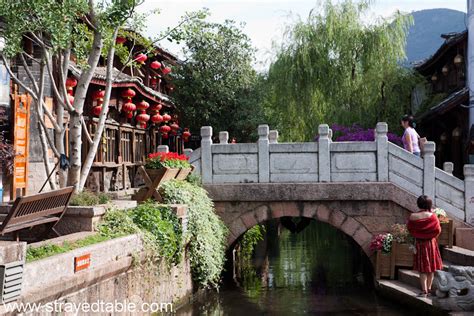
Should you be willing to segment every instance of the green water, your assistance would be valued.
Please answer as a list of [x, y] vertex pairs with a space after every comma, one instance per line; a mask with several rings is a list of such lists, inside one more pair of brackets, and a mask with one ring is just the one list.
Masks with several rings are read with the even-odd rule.
[[230, 274], [219, 293], [209, 292], [202, 298], [178, 311], [178, 315], [347, 315], [408, 315], [407, 311], [378, 297], [372, 289], [371, 269], [370, 262], [352, 239], [328, 225], [313, 220], [308, 227], [298, 234], [291, 233], [276, 222], [268, 223], [266, 239], [258, 245], [255, 257], [251, 265]]

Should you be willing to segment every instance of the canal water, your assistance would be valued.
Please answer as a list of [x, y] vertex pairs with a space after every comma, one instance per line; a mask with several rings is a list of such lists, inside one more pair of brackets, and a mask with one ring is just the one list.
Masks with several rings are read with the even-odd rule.
[[[371, 265], [367, 257], [351, 238], [327, 224], [312, 220], [308, 226], [299, 233], [292, 233], [277, 221], [266, 223], [266, 237], [257, 247], [252, 262], [237, 270], [229, 271], [224, 283], [219, 292], [209, 292], [193, 303], [178, 310], [178, 315], [346, 315], [406, 315], [410, 312], [376, 295], [373, 289]], [[297, 223], [298, 219], [292, 221]]]

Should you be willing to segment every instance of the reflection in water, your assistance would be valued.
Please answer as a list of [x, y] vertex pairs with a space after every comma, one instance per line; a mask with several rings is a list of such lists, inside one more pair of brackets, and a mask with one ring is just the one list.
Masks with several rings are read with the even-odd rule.
[[268, 222], [266, 239], [258, 245], [252, 265], [241, 267], [238, 272], [236, 281], [227, 281], [219, 293], [209, 293], [197, 302], [178, 311], [178, 315], [291, 315], [315, 314], [346, 315], [402, 315], [406, 313], [377, 297], [368, 285], [372, 284], [370, 262], [353, 240], [325, 223], [312, 221], [302, 232], [295, 234], [284, 228], [277, 222]]

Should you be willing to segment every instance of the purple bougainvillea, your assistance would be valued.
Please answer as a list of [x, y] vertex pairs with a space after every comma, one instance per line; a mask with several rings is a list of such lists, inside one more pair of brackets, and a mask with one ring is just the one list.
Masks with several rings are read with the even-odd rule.
[[[355, 124], [351, 126], [345, 126], [336, 124], [332, 124], [331, 128], [333, 132], [333, 141], [374, 141], [375, 135], [375, 129], [365, 129], [359, 125]], [[398, 145], [402, 145], [401, 137], [393, 133], [388, 132], [387, 136], [389, 141]], [[315, 140], [317, 140], [319, 136], [317, 134]]]

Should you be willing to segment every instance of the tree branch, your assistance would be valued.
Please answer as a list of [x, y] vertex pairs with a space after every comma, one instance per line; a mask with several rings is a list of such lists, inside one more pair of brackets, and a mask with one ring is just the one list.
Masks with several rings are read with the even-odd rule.
[[12, 71], [5, 56], [2, 54], [0, 54], [3, 62], [11, 78], [18, 84], [28, 93], [34, 98], [37, 99], [37, 95], [17, 77]]
[[83, 117], [81, 118], [81, 122], [83, 129], [84, 133], [86, 136], [86, 138], [89, 144], [93, 144], [93, 141], [87, 128], [87, 126]]

